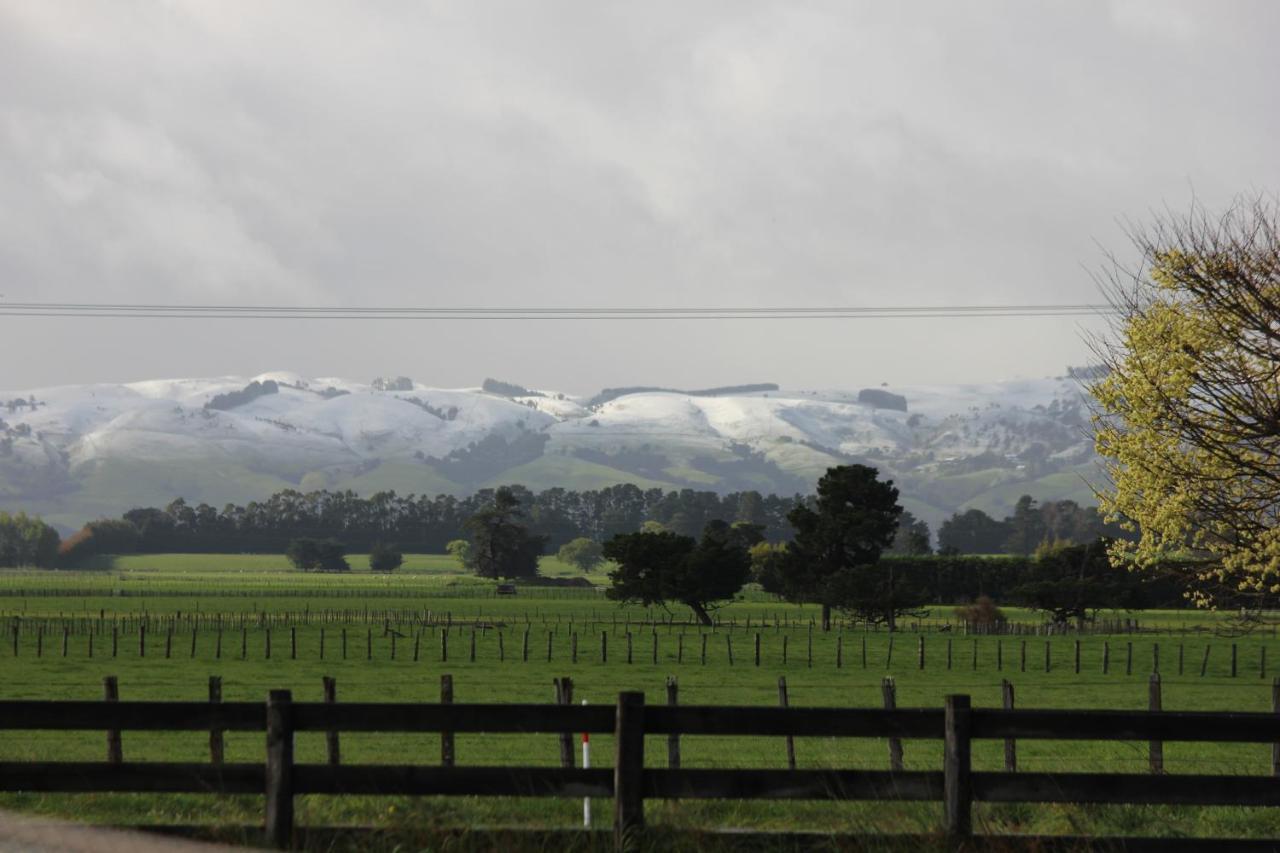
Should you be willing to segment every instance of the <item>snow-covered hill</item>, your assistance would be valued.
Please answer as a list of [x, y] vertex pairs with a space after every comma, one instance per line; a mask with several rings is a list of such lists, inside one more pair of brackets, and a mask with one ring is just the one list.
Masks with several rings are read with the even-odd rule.
[[192, 502], [246, 501], [282, 488], [351, 488], [361, 491], [465, 492], [500, 483], [587, 488], [625, 481], [648, 487], [791, 492], [807, 490], [828, 466], [850, 461], [874, 463], [899, 483], [908, 507], [935, 523], [953, 510], [973, 505], [998, 513], [1022, 493], [1087, 500], [1093, 461], [1080, 385], [1066, 378], [955, 386], [928, 386], [830, 391], [775, 389], [733, 393], [645, 391], [617, 394], [603, 402], [498, 383], [481, 388], [441, 389], [403, 379], [364, 383], [275, 372], [253, 377], [155, 380], [0, 392], [0, 509], [36, 511], [70, 527], [93, 515], [116, 514], [139, 504], [163, 504], [180, 495]]

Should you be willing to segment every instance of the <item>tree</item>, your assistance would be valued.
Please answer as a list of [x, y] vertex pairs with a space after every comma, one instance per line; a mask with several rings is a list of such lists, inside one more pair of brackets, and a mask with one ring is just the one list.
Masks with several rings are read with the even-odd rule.
[[925, 521], [918, 519], [909, 511], [904, 509], [898, 521], [896, 532], [888, 553], [910, 556], [919, 556], [932, 554], [931, 535], [929, 527]]
[[469, 566], [481, 577], [498, 578], [535, 577], [538, 573], [538, 557], [543, 553], [546, 537], [532, 534], [521, 521], [524, 516], [520, 509], [520, 501], [510, 488], [503, 487], [496, 490], [489, 505], [478, 511], [467, 520], [465, 526], [471, 535]]
[[1008, 534], [1003, 550], [1007, 553], [1028, 556], [1044, 541], [1048, 530], [1040, 510], [1031, 495], [1022, 495], [1016, 503], [1013, 515], [1005, 519], [1004, 523]]
[[1280, 363], [1280, 204], [1272, 198], [1239, 199], [1218, 217], [1196, 204], [1184, 215], [1165, 213], [1146, 229], [1131, 229], [1130, 236], [1143, 261], [1134, 269], [1113, 261], [1103, 280], [1118, 318], [1112, 338], [1095, 340], [1095, 349], [1108, 371], [1089, 386], [1094, 400], [1095, 443], [1111, 481], [1099, 494], [1103, 511], [1141, 534], [1135, 543], [1112, 542], [1111, 558], [1149, 568], [1171, 552], [1194, 547], [1220, 560], [1217, 568], [1199, 573], [1197, 595], [1202, 604], [1212, 603], [1212, 585], [1221, 582], [1249, 593], [1260, 607], [1280, 592]]
[[1142, 578], [1122, 566], [1112, 566], [1108, 554], [1107, 540], [1098, 540], [1090, 544], [1046, 546], [1040, 549], [1033, 563], [1030, 579], [1012, 591], [1012, 597], [1027, 603], [1031, 608], [1051, 613], [1055, 623], [1064, 624], [1073, 619], [1082, 622], [1098, 609], [1103, 607], [1133, 609], [1142, 606]]
[[448, 542], [446, 546], [446, 550], [458, 563], [463, 568], [471, 568], [470, 560], [471, 544], [468, 540], [456, 539]]
[[788, 550], [787, 543], [772, 543], [762, 541], [752, 546], [749, 550], [752, 578], [766, 592], [780, 595], [783, 591], [782, 569]]
[[403, 555], [399, 548], [392, 545], [376, 542], [370, 550], [369, 561], [370, 570], [376, 572], [392, 572], [403, 564]]
[[1007, 526], [979, 509], [970, 509], [962, 513], [955, 513], [940, 526], [938, 536], [939, 548], [942, 553], [985, 554], [1001, 553], [1008, 536]]
[[588, 573], [600, 565], [603, 561], [603, 548], [601, 544], [591, 539], [584, 537], [578, 537], [560, 547], [557, 555], [560, 560], [577, 568], [584, 573]]
[[625, 534], [616, 536], [604, 545], [604, 555], [618, 565], [610, 574], [611, 587], [605, 593], [612, 600], [664, 606], [672, 600], [688, 606], [702, 625], [712, 625], [710, 613], [719, 602], [734, 597], [750, 578], [751, 560], [745, 548], [733, 536], [729, 525], [722, 521], [713, 521], [706, 526], [700, 541], [668, 531]]
[[780, 579], [783, 596], [791, 601], [821, 604], [823, 630], [829, 630], [832, 607], [852, 611], [869, 620], [887, 623], [893, 631], [897, 616], [917, 606], [918, 593], [897, 582], [891, 565], [882, 568], [877, 565], [882, 552], [892, 543], [902, 509], [897, 502], [898, 492], [891, 482], [880, 481], [874, 468], [862, 465], [831, 467], [819, 481], [814, 506], [799, 504], [787, 515], [796, 532], [783, 565]]
[[345, 558], [345, 550], [341, 543], [333, 539], [319, 540], [308, 538], [300, 538], [291, 540], [284, 554], [294, 567], [306, 571], [349, 571], [350, 567]]
[[9, 568], [37, 567], [46, 568], [53, 566], [59, 552], [60, 538], [56, 530], [39, 518], [30, 517], [23, 513], [12, 515], [0, 511], [0, 567]]

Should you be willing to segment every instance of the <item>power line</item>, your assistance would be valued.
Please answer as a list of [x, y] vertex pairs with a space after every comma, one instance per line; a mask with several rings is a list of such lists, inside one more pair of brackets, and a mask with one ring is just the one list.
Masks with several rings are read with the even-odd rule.
[[1115, 312], [1110, 304], [1008, 304], [925, 306], [717, 307], [487, 307], [483, 306], [401, 307], [249, 305], [181, 305], [177, 304], [0, 302], [0, 316], [93, 318], [98, 319], [296, 319], [357, 320], [723, 320], [740, 319], [957, 319], [964, 318], [1101, 316]]

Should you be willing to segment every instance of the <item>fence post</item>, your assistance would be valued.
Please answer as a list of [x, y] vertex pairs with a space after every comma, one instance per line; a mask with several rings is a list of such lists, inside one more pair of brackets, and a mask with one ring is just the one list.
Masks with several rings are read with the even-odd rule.
[[[786, 737], [786, 747], [787, 765], [789, 770], [796, 770], [796, 764], [794, 737], [789, 733]], [[785, 676], [780, 676], [778, 680], [778, 688], [779, 706], [783, 708], [789, 707], [788, 689]]]
[[[119, 730], [114, 729], [107, 731], [106, 737], [107, 741], [107, 763], [118, 764], [123, 762], [121, 735]], [[103, 679], [104, 701], [115, 702], [119, 700], [118, 681], [116, 676], [105, 676]]]
[[700, 665], [706, 665], [708, 637], [706, 633], [700, 633], [701, 641]]
[[[568, 677], [553, 678], [555, 694], [555, 701], [557, 705], [566, 706], [572, 705], [573, 686], [572, 679]], [[574, 769], [574, 755], [572, 734], [566, 731], [558, 735], [561, 767], [570, 769]]]
[[[1272, 705], [1273, 713], [1280, 715], [1280, 677], [1273, 678], [1272, 693]], [[1272, 775], [1276, 777], [1280, 777], [1280, 742], [1275, 742], [1272, 747]]]
[[643, 780], [644, 754], [644, 694], [640, 692], [621, 692], [618, 698], [615, 727], [614, 804], [614, 833], [615, 849], [619, 851], [631, 850], [639, 846], [638, 835], [644, 827]]
[[[454, 767], [454, 739], [453, 732], [441, 730], [441, 765], [445, 767]], [[453, 704], [453, 688], [452, 675], [442, 673], [440, 681], [440, 701], [442, 705]]]
[[[326, 734], [327, 760], [329, 765], [336, 766], [340, 764], [340, 742], [338, 730], [329, 730]], [[333, 704], [337, 702], [336, 693], [336, 681], [334, 677], [328, 676], [322, 676], [323, 701], [327, 704]]]
[[972, 832], [971, 745], [970, 741], [971, 721], [970, 697], [966, 695], [947, 695], [945, 699], [944, 786], [944, 830], [952, 842], [968, 839]]
[[1201, 666], [1200, 671], [1200, 677], [1205, 677], [1211, 649], [1211, 644], [1206, 644]]
[[1074, 641], [1074, 674], [1080, 674], [1081, 656], [1081, 643], [1078, 639]]
[[[1006, 772], [1016, 772], [1017, 767], [1016, 748], [1016, 740], [1012, 738], [1004, 738], [1004, 764]], [[1007, 680], [1002, 679], [1002, 706], [1004, 710], [1015, 710], [1015, 693], [1013, 685]]]
[[[223, 730], [214, 726], [210, 732], [209, 738], [210, 752], [210, 759], [212, 764], [222, 764], [224, 760], [224, 743]], [[210, 676], [208, 683], [208, 692], [210, 704], [222, 703], [222, 685], [220, 676]]]
[[292, 781], [294, 741], [291, 714], [291, 692], [287, 690], [271, 690], [267, 701], [266, 724], [266, 753], [265, 782], [266, 806], [265, 825], [267, 842], [278, 849], [290, 849], [293, 830], [293, 786]]
[[[600, 631], [600, 657], [601, 663], [607, 663], [607, 653], [608, 635], [607, 631]], [[526, 633], [525, 660], [527, 660], [527, 631]]]
[[728, 662], [731, 667], [734, 663], [732, 641], [732, 632], [726, 632], [725, 637], [726, 639]]
[[1126, 644], [1126, 675], [1132, 675], [1133, 648], [1133, 643], [1129, 640]]
[[[679, 733], [668, 734], [668, 765], [670, 769], [679, 769], [681, 763], [680, 756], [680, 738]], [[667, 706], [678, 706], [678, 683], [675, 677], [669, 676], [666, 680], [666, 696]]]
[[1237, 662], [1238, 656], [1237, 651], [1237, 644], [1232, 642], [1231, 651], [1230, 674], [1233, 679], [1237, 676]]
[[760, 633], [756, 633], [754, 637], [754, 665], [759, 668], [761, 661], [761, 637]]
[[[890, 769], [894, 772], [899, 772], [903, 770], [903, 749], [901, 739], [894, 737], [890, 737], [888, 742], [889, 746]], [[896, 685], [893, 677], [887, 676], [882, 679], [882, 695], [884, 708], [891, 711], [896, 709]]]
[[[1158, 712], [1162, 710], [1161, 679], [1158, 672], [1153, 672], [1149, 680], [1149, 711]], [[1163, 774], [1163, 743], [1159, 740], [1150, 740], [1149, 745], [1149, 757], [1150, 773], [1155, 774]]]
[[1109, 641], [1104, 641], [1103, 650], [1102, 671], [1105, 676], [1109, 671]]

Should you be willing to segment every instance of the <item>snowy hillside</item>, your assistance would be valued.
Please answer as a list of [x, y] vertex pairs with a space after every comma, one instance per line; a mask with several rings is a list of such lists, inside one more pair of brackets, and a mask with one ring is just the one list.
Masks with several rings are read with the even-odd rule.
[[648, 487], [807, 492], [826, 467], [854, 460], [875, 465], [898, 482], [907, 506], [933, 523], [968, 505], [1000, 513], [1022, 493], [1087, 501], [1095, 467], [1078, 382], [1065, 378], [970, 385], [841, 390], [613, 391], [594, 400], [486, 380], [485, 388], [441, 389], [400, 378], [366, 383], [275, 372], [253, 377], [155, 380], [0, 392], [0, 509], [37, 511], [67, 526], [143, 504], [164, 504], [178, 496], [213, 504], [254, 499], [284, 488], [351, 488], [359, 491], [462, 492], [513, 481], [533, 487], [593, 488], [625, 481]]

